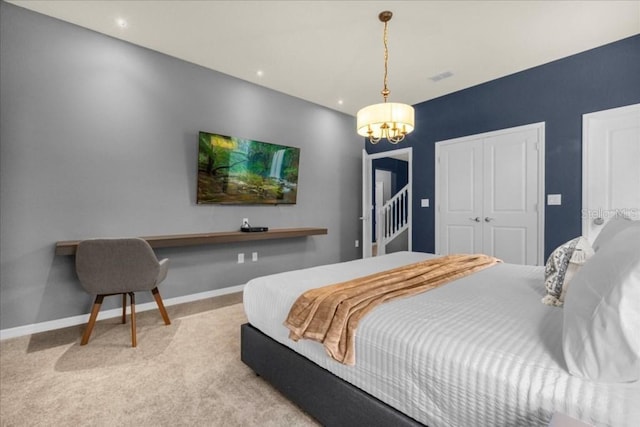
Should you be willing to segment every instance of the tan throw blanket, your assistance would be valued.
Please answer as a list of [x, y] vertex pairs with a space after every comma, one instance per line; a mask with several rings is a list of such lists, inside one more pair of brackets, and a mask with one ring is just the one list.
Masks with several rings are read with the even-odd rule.
[[496, 264], [501, 261], [496, 258], [481, 254], [468, 255], [456, 254], [426, 260], [344, 282], [308, 290], [299, 297], [293, 305], [284, 324], [290, 331], [289, 337], [295, 341], [305, 338], [317, 341], [323, 344], [329, 355], [336, 360], [347, 365], [355, 365], [355, 331], [361, 318], [379, 304], [400, 297], [410, 296], [433, 289], [443, 284]]

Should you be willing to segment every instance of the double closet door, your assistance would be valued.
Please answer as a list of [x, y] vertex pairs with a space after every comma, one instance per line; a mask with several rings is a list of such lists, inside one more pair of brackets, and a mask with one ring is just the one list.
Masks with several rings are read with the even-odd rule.
[[495, 256], [506, 262], [519, 264], [540, 265], [542, 256], [543, 205], [544, 123], [523, 126], [436, 143], [436, 252], [440, 254], [463, 253], [483, 253]]

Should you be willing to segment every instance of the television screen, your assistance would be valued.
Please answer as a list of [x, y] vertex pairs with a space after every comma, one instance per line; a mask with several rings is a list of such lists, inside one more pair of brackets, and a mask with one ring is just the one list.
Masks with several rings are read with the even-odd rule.
[[300, 152], [299, 148], [268, 143], [200, 131], [199, 136], [197, 204], [295, 204], [297, 196], [298, 169]]

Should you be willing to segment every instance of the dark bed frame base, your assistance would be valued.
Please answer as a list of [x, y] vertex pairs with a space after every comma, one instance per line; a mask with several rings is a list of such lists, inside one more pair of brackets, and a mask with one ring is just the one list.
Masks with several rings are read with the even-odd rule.
[[418, 422], [358, 388], [341, 379], [285, 346], [267, 336], [249, 324], [242, 324], [241, 329], [241, 360], [289, 399], [322, 424], [326, 426], [378, 426], [383, 427], [394, 426], [422, 426]]

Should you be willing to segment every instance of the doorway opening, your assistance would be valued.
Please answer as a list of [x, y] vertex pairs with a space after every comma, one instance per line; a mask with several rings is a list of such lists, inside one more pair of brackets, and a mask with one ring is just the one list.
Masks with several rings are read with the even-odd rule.
[[361, 218], [363, 222], [363, 258], [404, 250], [412, 250], [411, 234], [412, 202], [412, 148], [406, 148], [382, 153], [370, 154], [363, 150], [363, 214]]

